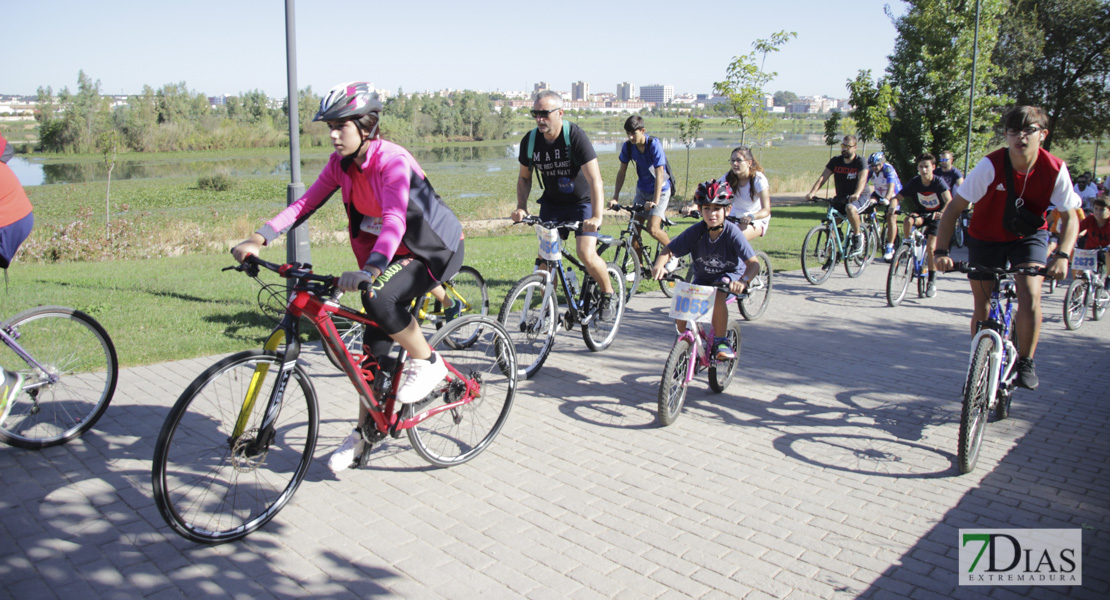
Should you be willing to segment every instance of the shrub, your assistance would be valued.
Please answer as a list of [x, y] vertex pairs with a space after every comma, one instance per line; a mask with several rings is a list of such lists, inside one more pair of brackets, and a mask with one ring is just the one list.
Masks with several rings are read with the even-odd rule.
[[222, 191], [227, 191], [233, 187], [234, 181], [228, 174], [216, 174], [209, 176], [203, 176], [198, 179], [198, 187], [203, 190]]

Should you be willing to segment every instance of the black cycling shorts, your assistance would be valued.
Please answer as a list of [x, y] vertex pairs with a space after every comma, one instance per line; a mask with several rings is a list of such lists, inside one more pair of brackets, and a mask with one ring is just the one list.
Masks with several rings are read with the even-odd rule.
[[[375, 321], [380, 328], [367, 327], [364, 336], [364, 343], [370, 355], [380, 358], [387, 356], [393, 342], [391, 336], [400, 332], [412, 323], [413, 317], [409, 311], [412, 301], [434, 289], [440, 283], [432, 277], [426, 264], [410, 255], [395, 258], [375, 280], [372, 286], [373, 296], [363, 293], [362, 300], [367, 316]], [[461, 241], [444, 274], [444, 281], [457, 274], [463, 263], [465, 242]]]

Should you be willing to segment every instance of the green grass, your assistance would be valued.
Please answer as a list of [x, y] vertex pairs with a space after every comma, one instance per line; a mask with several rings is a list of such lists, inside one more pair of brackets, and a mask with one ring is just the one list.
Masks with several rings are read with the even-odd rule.
[[[241, 350], [258, 346], [273, 325], [257, 308], [258, 284], [239, 273], [220, 271], [234, 262], [226, 252], [219, 253], [133, 260], [32, 264], [16, 262], [9, 271], [8, 291], [0, 297], [0, 315], [7, 317], [38, 304], [71, 306], [92, 314], [112, 336], [122, 366], [148, 364]], [[533, 269], [535, 236], [531, 229], [520, 227], [498, 236], [467, 237], [465, 262], [481, 271], [490, 288], [491, 312], [496, 313], [510, 286]], [[769, 235], [754, 244], [769, 253], [777, 270], [799, 269], [798, 257], [802, 236], [823, 214], [818, 207], [783, 207], [775, 211]], [[312, 261], [318, 273], [337, 273], [356, 267], [345, 242], [312, 247]], [[263, 259], [284, 262], [285, 248], [280, 246], [264, 250]], [[618, 236], [623, 226], [616, 218], [608, 220], [603, 232]], [[686, 218], [671, 233], [676, 235], [694, 221]], [[276, 275], [262, 274], [267, 281], [278, 282]]]

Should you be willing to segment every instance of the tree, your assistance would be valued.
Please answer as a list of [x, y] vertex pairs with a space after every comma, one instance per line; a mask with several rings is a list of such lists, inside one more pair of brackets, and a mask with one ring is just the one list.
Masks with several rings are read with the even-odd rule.
[[856, 124], [856, 137], [866, 146], [867, 141], [881, 139], [891, 128], [890, 116], [898, 99], [898, 95], [883, 77], [872, 83], [870, 70], [860, 70], [855, 80], [850, 80], [846, 86], [849, 92], [849, 102], [852, 106], [850, 113]]
[[775, 106], [779, 106], [784, 107], [796, 101], [798, 98], [797, 94], [789, 91], [778, 91], [773, 94]]
[[689, 196], [688, 192], [690, 157], [690, 148], [696, 140], [701, 128], [703, 120], [691, 116], [684, 122], [679, 122], [680, 137], [687, 150], [686, 173], [684, 187], [685, 195]]
[[[792, 37], [798, 37], [795, 32], [780, 31], [772, 35], [770, 40], [759, 39], [752, 43], [754, 51], [747, 54], [734, 57], [726, 71], [726, 80], [714, 83], [714, 92], [727, 98], [729, 107], [733, 116], [729, 121], [739, 125], [741, 129], [741, 144], [744, 144], [748, 131], [759, 133], [765, 130], [770, 122], [770, 116], [764, 107], [765, 93], [763, 87], [777, 76], [777, 72], [765, 72], [763, 68], [768, 53], [775, 52]], [[757, 66], [756, 61], [761, 55], [761, 60]]]
[[1013, 0], [1003, 17], [998, 40], [991, 59], [1001, 68], [995, 82], [1000, 90], [1012, 96], [1018, 104], [1041, 106], [1048, 112], [1050, 136], [1043, 145], [1048, 150], [1055, 141], [1063, 143], [1100, 137], [1110, 131], [1110, 29], [1105, 26], [1110, 16], [1110, 4], [1104, 0]]
[[925, 150], [935, 154], [948, 150], [959, 156], [981, 156], [992, 142], [999, 112], [1008, 99], [995, 90], [993, 82], [999, 74], [999, 68], [991, 60], [998, 37], [998, 22], [1007, 0], [979, 0], [981, 10], [978, 37], [979, 56], [976, 65], [971, 147], [967, 148], [968, 117], [975, 29], [975, 0], [908, 0], [909, 10], [904, 16], [893, 20], [898, 36], [887, 69], [887, 82], [899, 93], [899, 101], [888, 132], [881, 137], [888, 158], [899, 172], [913, 172], [914, 158]]
[[839, 142], [841, 138], [839, 129], [840, 125], [840, 111], [835, 111], [824, 121], [824, 136], [825, 142], [830, 148], [830, 158], [832, 157], [833, 147]]
[[122, 138], [119, 133], [115, 129], [102, 132], [98, 141], [98, 146], [102, 154], [104, 163], [107, 168], [108, 174], [106, 193], [106, 237], [110, 240], [111, 236], [110, 225], [110, 189], [111, 177], [115, 164], [117, 155]]

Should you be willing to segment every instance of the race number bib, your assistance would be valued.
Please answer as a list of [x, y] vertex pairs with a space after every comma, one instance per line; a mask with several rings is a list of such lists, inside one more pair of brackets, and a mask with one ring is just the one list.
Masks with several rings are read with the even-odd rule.
[[717, 290], [713, 287], [695, 285], [684, 282], [677, 282], [669, 316], [674, 319], [698, 322], [711, 322], [714, 304]]
[[561, 257], [561, 240], [557, 229], [547, 229], [537, 225], [535, 227], [539, 243], [539, 253], [540, 257], [546, 260], [559, 260]]
[[360, 226], [361, 231], [364, 231], [372, 234], [379, 237], [382, 229], [382, 217], [374, 217], [364, 216], [364, 217]]
[[1079, 271], [1093, 271], [1097, 270], [1097, 250], [1093, 250], [1075, 249], [1072, 269]]

